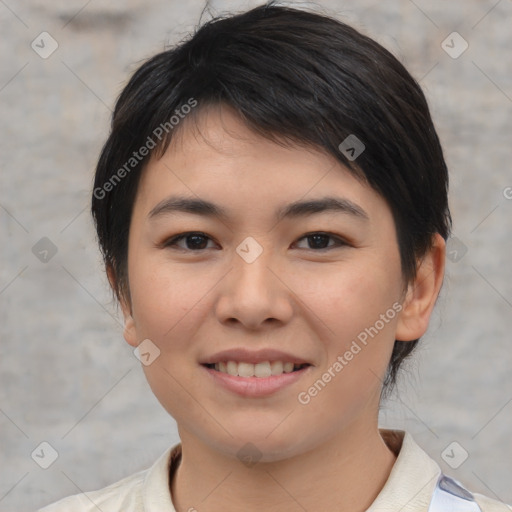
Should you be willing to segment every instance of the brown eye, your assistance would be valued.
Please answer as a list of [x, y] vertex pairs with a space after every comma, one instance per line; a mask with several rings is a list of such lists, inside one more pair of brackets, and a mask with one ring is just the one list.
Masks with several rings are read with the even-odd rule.
[[[298, 240], [306, 240], [310, 246], [305, 249], [320, 250], [325, 250], [346, 245], [349, 245], [338, 237], [327, 233], [319, 232], [311, 233], [304, 236]], [[335, 243], [333, 245], [329, 245], [329, 239], [334, 240]]]
[[[172, 238], [163, 244], [165, 248], [166, 247], [177, 247], [185, 250], [196, 251], [200, 251], [206, 249], [207, 241], [212, 239], [203, 233], [197, 232], [189, 232], [187, 233], [183, 233]], [[179, 244], [177, 243], [183, 240], [185, 241], [185, 247], [177, 245]]]

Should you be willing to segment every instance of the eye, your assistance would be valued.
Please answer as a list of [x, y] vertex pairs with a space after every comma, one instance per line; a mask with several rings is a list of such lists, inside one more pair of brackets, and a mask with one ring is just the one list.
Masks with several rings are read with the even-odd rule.
[[[187, 233], [183, 233], [171, 238], [162, 244], [164, 248], [165, 247], [169, 247], [176, 246], [182, 249], [187, 250], [191, 250], [197, 252], [206, 249], [205, 241], [212, 239], [201, 232], [189, 232]], [[178, 246], [178, 242], [183, 240], [185, 241], [185, 247]]]
[[[207, 244], [209, 240], [212, 241], [210, 237], [201, 232], [186, 232], [175, 236], [166, 241], [162, 245], [162, 247], [175, 247], [186, 250], [197, 252], [207, 249]], [[329, 233], [319, 232], [313, 232], [305, 235], [298, 240], [299, 242], [302, 240], [307, 240], [312, 247], [305, 247], [308, 249], [319, 251], [331, 249], [337, 247], [346, 246], [350, 245], [340, 238]], [[181, 241], [185, 241], [185, 247], [178, 245]], [[333, 240], [334, 244], [328, 245], [329, 239]]]
[[[306, 247], [306, 249], [311, 249], [319, 251], [324, 250], [330, 249], [336, 247], [346, 246], [349, 245], [345, 241], [338, 237], [328, 233], [321, 232], [317, 232], [313, 233], [309, 233], [298, 240], [307, 240], [314, 247]], [[326, 244], [330, 238], [336, 242], [332, 245], [326, 247]]]

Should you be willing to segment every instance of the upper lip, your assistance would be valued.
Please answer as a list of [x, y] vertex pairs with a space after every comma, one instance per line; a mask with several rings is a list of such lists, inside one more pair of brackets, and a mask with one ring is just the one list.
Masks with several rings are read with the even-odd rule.
[[254, 364], [267, 361], [272, 361], [291, 362], [295, 364], [311, 364], [305, 359], [279, 350], [271, 349], [264, 349], [253, 351], [242, 348], [235, 348], [218, 352], [201, 360], [200, 364], [211, 364], [230, 361], [251, 363]]

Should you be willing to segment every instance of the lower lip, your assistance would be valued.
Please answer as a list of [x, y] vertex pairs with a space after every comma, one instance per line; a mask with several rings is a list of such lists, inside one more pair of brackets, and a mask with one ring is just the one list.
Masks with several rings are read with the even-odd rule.
[[309, 372], [311, 365], [296, 371], [279, 375], [267, 377], [247, 377], [233, 376], [207, 367], [202, 365], [202, 368], [207, 371], [217, 384], [232, 392], [244, 397], [261, 397], [270, 395], [296, 382]]

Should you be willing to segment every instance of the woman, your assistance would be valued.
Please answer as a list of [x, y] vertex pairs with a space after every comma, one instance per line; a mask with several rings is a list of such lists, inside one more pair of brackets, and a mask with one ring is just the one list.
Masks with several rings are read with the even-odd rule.
[[189, 40], [150, 59], [136, 71], [116, 103], [111, 132], [98, 161], [91, 207], [109, 280], [121, 305], [125, 321], [124, 339], [135, 349], [154, 394], [177, 423], [181, 442], [164, 452], [153, 467], [100, 490], [67, 498], [41, 510], [177, 512], [247, 510], [427, 511], [499, 511], [511, 508], [484, 495], [474, 494], [447, 476], [405, 431], [378, 429], [379, 402], [395, 385], [398, 370], [424, 334], [442, 284], [451, 221], [447, 198], [448, 172], [423, 92], [402, 65], [379, 44], [339, 21], [305, 11], [275, 6], [272, 2], [242, 14], [205, 23]]

